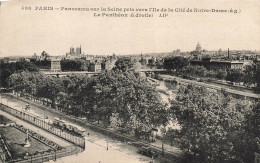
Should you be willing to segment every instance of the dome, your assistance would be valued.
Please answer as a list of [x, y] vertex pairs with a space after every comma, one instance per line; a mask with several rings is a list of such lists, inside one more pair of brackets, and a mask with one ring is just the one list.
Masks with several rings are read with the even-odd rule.
[[201, 51], [201, 46], [199, 42], [198, 43], [196, 47], [196, 51]]

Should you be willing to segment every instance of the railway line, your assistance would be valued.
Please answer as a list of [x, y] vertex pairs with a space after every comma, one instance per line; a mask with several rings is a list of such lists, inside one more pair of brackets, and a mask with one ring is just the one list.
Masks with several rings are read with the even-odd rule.
[[201, 82], [185, 79], [183, 79], [179, 77], [167, 75], [162, 75], [163, 78], [166, 78], [175, 80], [182, 84], [186, 85], [190, 84], [194, 84], [199, 86], [203, 86], [209, 89], [226, 92], [231, 94], [234, 95], [241, 97], [245, 99], [249, 98], [256, 99], [260, 99], [260, 94], [258, 94], [242, 91], [236, 90], [222, 86]]

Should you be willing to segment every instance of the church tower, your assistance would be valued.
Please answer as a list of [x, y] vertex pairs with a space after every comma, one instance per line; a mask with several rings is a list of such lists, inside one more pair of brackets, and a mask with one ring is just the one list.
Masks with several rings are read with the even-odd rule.
[[81, 44], [79, 48], [78, 46], [76, 49], [76, 54], [79, 55], [81, 54]]

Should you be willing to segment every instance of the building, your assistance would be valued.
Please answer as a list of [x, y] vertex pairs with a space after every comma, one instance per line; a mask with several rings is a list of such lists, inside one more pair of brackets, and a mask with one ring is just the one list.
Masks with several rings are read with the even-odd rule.
[[108, 59], [110, 60], [106, 60], [102, 62], [101, 66], [103, 70], [112, 70], [115, 66], [116, 59]]
[[200, 44], [199, 41], [196, 47], [195, 51], [199, 52], [203, 50], [202, 49]]
[[201, 59], [202, 57], [202, 53], [201, 55], [202, 51], [202, 48], [199, 42], [198, 43], [196, 46], [195, 50], [193, 52], [192, 50], [190, 54], [194, 57], [193, 58], [197, 59]]
[[61, 71], [61, 68], [60, 59], [51, 59], [51, 71], [57, 72], [55, 71]]
[[190, 64], [193, 65], [203, 66], [209, 70], [214, 70], [223, 69], [221, 70], [230, 69], [241, 69], [242, 71], [244, 63], [239, 61], [225, 61], [217, 60], [213, 60], [209, 58], [204, 58], [201, 60], [192, 60], [191, 59]]
[[78, 55], [82, 54], [81, 51], [81, 44], [79, 48], [78, 46], [76, 49], [76, 54], [80, 54]]
[[100, 72], [102, 70], [101, 65], [101, 63], [99, 62], [94, 62], [90, 63], [89, 67], [89, 71], [92, 72]]
[[66, 55], [67, 60], [68, 59], [72, 59], [81, 58], [83, 56], [81, 48], [81, 44], [80, 47], [76, 47], [76, 49], [73, 47], [70, 48], [70, 52], [67, 52]]

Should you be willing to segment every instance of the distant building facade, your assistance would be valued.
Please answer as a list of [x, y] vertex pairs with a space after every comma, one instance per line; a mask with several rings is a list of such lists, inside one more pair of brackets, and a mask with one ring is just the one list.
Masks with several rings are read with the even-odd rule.
[[242, 71], [244, 63], [239, 61], [224, 61], [216, 60], [212, 60], [209, 58], [204, 58], [206, 59], [198, 60], [192, 60], [191, 59], [190, 64], [193, 65], [203, 66], [209, 70], [226, 69], [241, 69]]
[[115, 66], [116, 59], [108, 59], [110, 60], [106, 60], [102, 62], [101, 66], [103, 70], [112, 70]]
[[99, 62], [94, 62], [90, 63], [89, 67], [89, 71], [92, 72], [100, 72], [102, 70], [101, 65], [101, 63]]
[[55, 71], [61, 71], [61, 66], [60, 61], [62, 60], [58, 59], [51, 59], [51, 71], [57, 72]]

